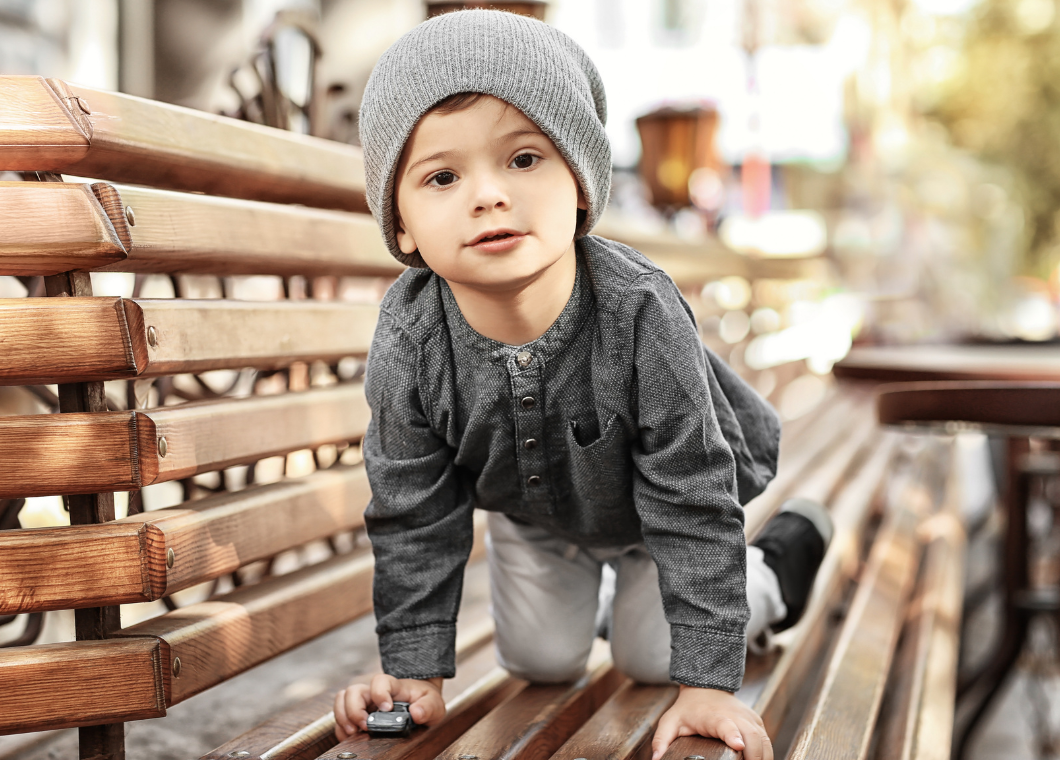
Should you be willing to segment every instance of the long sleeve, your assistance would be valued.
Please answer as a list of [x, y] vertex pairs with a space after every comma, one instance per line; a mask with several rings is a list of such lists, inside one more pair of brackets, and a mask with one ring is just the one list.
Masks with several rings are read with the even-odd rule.
[[736, 691], [741, 685], [745, 656], [745, 629], [749, 614], [746, 596], [746, 547], [737, 481], [737, 461], [720, 423], [717, 408], [724, 410], [725, 422], [739, 432], [739, 422], [727, 400], [711, 396], [720, 389], [690, 313], [673, 283], [663, 275], [654, 275], [651, 289], [638, 289], [637, 301], [628, 305], [633, 315], [634, 390], [640, 437], [632, 452], [634, 463], [634, 500], [646, 545], [658, 565], [664, 608], [671, 627], [671, 679], [687, 685]]
[[464, 570], [473, 542], [472, 507], [467, 499], [461, 499], [450, 446], [432, 430], [418, 388], [420, 350], [385, 311], [381, 313], [368, 360], [365, 391], [373, 414], [364, 442], [364, 457], [373, 498], [364, 516], [375, 556], [374, 603], [384, 672], [399, 678], [453, 677], [455, 670], [455, 627]]

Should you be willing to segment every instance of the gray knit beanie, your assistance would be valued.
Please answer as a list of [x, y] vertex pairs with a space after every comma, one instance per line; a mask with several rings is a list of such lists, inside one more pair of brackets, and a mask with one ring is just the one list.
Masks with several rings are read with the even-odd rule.
[[552, 140], [578, 179], [589, 209], [576, 231], [576, 238], [586, 235], [597, 222], [608, 201], [611, 182], [611, 151], [605, 131], [606, 105], [603, 85], [595, 66], [580, 46], [564, 33], [540, 21], [503, 11], [469, 10], [448, 13], [426, 21], [399, 39], [380, 57], [368, 81], [361, 106], [359, 128], [364, 155], [367, 201], [392, 255], [411, 267], [426, 267], [418, 253], [403, 255], [397, 244], [393, 197], [397, 164], [406, 141], [420, 118], [439, 102], [455, 94], [466, 92], [490, 94], [518, 108]]

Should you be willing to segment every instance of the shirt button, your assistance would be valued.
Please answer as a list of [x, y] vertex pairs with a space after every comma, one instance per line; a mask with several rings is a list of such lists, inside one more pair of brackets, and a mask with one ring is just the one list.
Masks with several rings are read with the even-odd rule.
[[531, 362], [533, 357], [529, 351], [521, 351], [516, 354], [516, 360], [519, 366], [524, 368], [528, 366]]
[[536, 402], [535, 397], [528, 396], [521, 399], [521, 404], [524, 409], [529, 409], [533, 408]]
[[531, 487], [535, 487], [541, 485], [541, 478], [536, 475], [531, 475], [527, 480], [527, 485]]
[[526, 450], [531, 450], [537, 447], [537, 443], [536, 439], [530, 438], [525, 441], [523, 445]]

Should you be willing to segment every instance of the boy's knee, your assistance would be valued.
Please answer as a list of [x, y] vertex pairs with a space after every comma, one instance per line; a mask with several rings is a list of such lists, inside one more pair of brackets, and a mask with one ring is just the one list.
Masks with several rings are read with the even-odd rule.
[[589, 653], [560, 651], [561, 647], [551, 646], [525, 646], [516, 651], [504, 651], [498, 646], [498, 663], [514, 676], [536, 683], [559, 683], [577, 680], [584, 672]]
[[619, 646], [617, 647], [612, 643], [612, 654], [615, 666], [628, 677], [639, 683], [653, 685], [671, 684], [671, 680], [669, 672], [670, 666], [669, 650], [662, 652], [649, 649], [630, 649]]

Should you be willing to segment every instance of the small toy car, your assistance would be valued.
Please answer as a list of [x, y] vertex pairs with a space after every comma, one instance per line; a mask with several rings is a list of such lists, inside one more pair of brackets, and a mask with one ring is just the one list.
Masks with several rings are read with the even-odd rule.
[[408, 736], [416, 725], [409, 711], [409, 703], [394, 701], [391, 712], [376, 711], [368, 715], [367, 726], [369, 735], [375, 737], [385, 737]]

